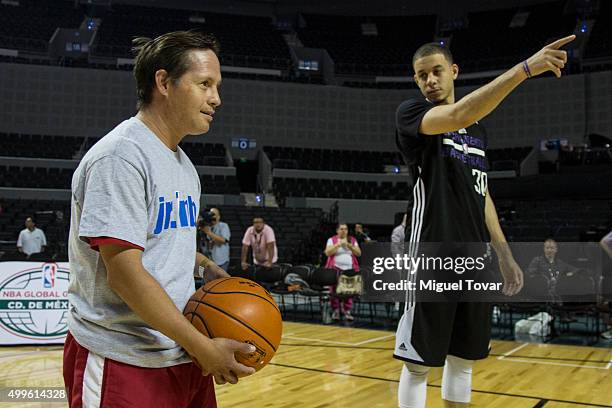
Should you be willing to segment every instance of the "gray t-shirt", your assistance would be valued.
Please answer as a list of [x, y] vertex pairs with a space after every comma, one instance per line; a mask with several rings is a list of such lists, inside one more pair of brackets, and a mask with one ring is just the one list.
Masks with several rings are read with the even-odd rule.
[[150, 327], [128, 307], [126, 303], [108, 287], [106, 269], [100, 254], [89, 246], [90, 238], [107, 237], [123, 240], [144, 249], [142, 256], [143, 265], [165, 290], [181, 312], [195, 289], [193, 277], [196, 247], [196, 224], [201, 187], [197, 173], [192, 163], [180, 147], [175, 153], [162, 143], [139, 119], [133, 117], [120, 124], [91, 148], [84, 157], [75, 172], [72, 181], [71, 224], [69, 242], [69, 258], [71, 271], [69, 292], [70, 310], [68, 321], [69, 329], [78, 343], [104, 357], [125, 363], [143, 367], [166, 367], [190, 361], [183, 350], [177, 343]]
[[208, 247], [210, 248], [211, 258], [217, 265], [222, 265], [230, 261], [230, 248], [229, 243], [231, 236], [230, 227], [224, 222], [220, 221], [218, 224], [214, 225], [211, 229], [213, 233], [222, 237], [227, 241], [223, 245], [216, 242], [208, 242]]

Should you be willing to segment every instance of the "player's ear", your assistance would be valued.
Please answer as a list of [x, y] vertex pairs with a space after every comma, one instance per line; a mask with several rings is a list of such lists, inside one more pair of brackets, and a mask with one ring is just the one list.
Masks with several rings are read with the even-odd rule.
[[416, 72], [413, 76], [414, 81], [418, 86], [418, 78]]
[[452, 64], [451, 66], [451, 70], [453, 74], [453, 80], [456, 80], [458, 76], [459, 70], [459, 68], [457, 64]]

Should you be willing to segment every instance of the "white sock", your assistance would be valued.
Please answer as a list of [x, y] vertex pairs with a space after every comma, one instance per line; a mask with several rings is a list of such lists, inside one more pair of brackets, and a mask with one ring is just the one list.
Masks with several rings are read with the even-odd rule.
[[399, 408], [425, 408], [427, 388], [427, 377], [430, 367], [409, 363], [405, 363], [402, 369], [399, 385], [398, 394], [398, 400]]
[[447, 401], [463, 403], [469, 403], [471, 398], [472, 369], [474, 361], [459, 358], [454, 356], [448, 355], [444, 366], [442, 382], [442, 398]]

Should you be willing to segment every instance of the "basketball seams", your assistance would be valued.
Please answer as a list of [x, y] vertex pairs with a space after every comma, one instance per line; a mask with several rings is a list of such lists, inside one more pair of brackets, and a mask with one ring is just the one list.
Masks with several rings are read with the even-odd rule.
[[199, 300], [201, 301], [206, 295], [206, 294], [211, 293], [211, 290], [218, 285], [228, 280], [228, 279], [232, 279], [232, 277], [228, 277], [224, 278], [218, 280], [220, 281], [217, 282], [208, 289], [205, 289], [205, 284], [204, 286], [199, 289], [201, 289], [203, 293]]
[[[191, 313], [194, 314], [196, 313], [202, 299], [210, 292], [202, 287], [202, 288], [198, 289], [194, 295], [190, 298], [189, 302], [193, 301], [197, 303], [194, 309]], [[229, 279], [233, 279], [230, 277], [226, 277], [228, 278], [223, 278], [221, 279], [213, 285], [212, 285], [210, 289], [214, 289], [213, 288]], [[199, 300], [195, 299], [194, 296], [201, 290], [203, 293]], [[193, 315], [189, 322], [193, 323]]]
[[[218, 292], [214, 292], [209, 290], [207, 293], [214, 294], [222, 295], [225, 294], [241, 294], [253, 296], [257, 297], [263, 300], [264, 300], [270, 304], [275, 307], [275, 308], [280, 314], [280, 310], [277, 304], [272, 300], [266, 298], [260, 295], [254, 293], [242, 291], [236, 291]], [[199, 300], [202, 301], [203, 297]]]
[[214, 338], [214, 334], [212, 332], [209, 328], [204, 319], [194, 311], [193, 313], [192, 322], [194, 317], [197, 317], [199, 320], [203, 325], [208, 334], [208, 337], [212, 339]]
[[207, 306], [225, 315], [238, 322], [250, 330], [264, 340], [272, 349], [275, 353], [278, 349], [264, 336], [257, 330], [237, 317], [218, 307], [203, 301], [202, 302], [196, 301], [205, 306]]

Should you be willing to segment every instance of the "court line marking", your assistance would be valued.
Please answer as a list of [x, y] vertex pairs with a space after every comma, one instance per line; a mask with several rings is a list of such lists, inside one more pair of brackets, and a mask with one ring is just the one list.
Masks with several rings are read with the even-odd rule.
[[502, 360], [507, 357], [510, 356], [516, 352], [529, 345], [531, 343], [523, 343], [523, 344], [518, 346], [511, 350], [503, 354], [496, 359], [501, 360]]
[[[314, 368], [311, 368], [271, 362], [269, 365], [295, 369], [306, 371], [317, 372], [327, 374], [339, 375], [359, 378], [389, 382], [394, 383], [399, 383], [399, 380], [380, 377], [371, 376], [326, 370]], [[538, 400], [542, 400], [544, 397], [518, 394], [513, 394], [493, 391], [485, 390], [472, 389], [472, 392], [487, 394], [497, 395], [529, 399]], [[612, 407], [612, 405], [608, 405], [575, 401], [564, 400], [551, 398], [547, 398], [548, 401], [586, 406], [603, 407]], [[441, 386], [432, 384], [428, 382], [427, 387], [441, 388]]]
[[326, 340], [311, 338], [295, 337], [289, 336], [284, 338], [291, 340], [293, 340], [310, 341], [315, 342], [340, 345], [350, 346], [354, 346], [354, 344], [352, 343], [334, 341], [330, 340]]
[[290, 336], [288, 335], [283, 337], [289, 340], [293, 340], [308, 341], [323, 343], [339, 345], [350, 346], [359, 346], [379, 341], [387, 339], [395, 336], [395, 334], [389, 334], [387, 335], [381, 336], [374, 338], [364, 340], [359, 342], [353, 343], [328, 340], [312, 338], [307, 338]]
[[597, 369], [604, 370], [609, 370], [610, 366], [612, 366], [612, 363], [610, 363], [605, 367], [586, 365], [582, 365], [566, 363], [557, 363], [545, 361], [535, 361], [523, 360], [515, 358], [510, 358], [505, 362], [515, 362], [533, 364], [551, 365], [555, 366], [559, 366], [579, 368]]
[[366, 344], [371, 343], [378, 341], [387, 339], [393, 337], [395, 337], [395, 333], [393, 334], [391, 334], [367, 340], [353, 344], [354, 346], [358, 346]]
[[[518, 346], [511, 350], [497, 357], [497, 360], [504, 360], [510, 362], [514, 362], [532, 364], [536, 364], [557, 366], [579, 368], [596, 369], [605, 370], [609, 370], [612, 365], [612, 360], [604, 367], [599, 366], [587, 365], [582, 365], [576, 364], [555, 362], [545, 361], [537, 361], [537, 357], [534, 357], [534, 360], [530, 361], [521, 359], [516, 357], [511, 357], [514, 353], [529, 345], [531, 343], [523, 343], [522, 345]], [[509, 359], [505, 359], [509, 357]]]

